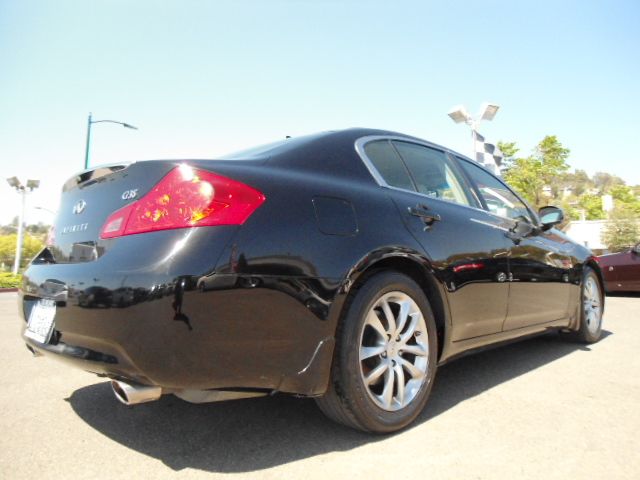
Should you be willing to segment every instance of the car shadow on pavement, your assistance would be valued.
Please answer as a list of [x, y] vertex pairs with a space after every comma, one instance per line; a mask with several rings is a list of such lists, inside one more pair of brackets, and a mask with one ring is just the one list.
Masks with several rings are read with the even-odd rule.
[[[68, 400], [76, 414], [89, 425], [109, 438], [131, 449], [160, 460], [173, 470], [192, 468], [212, 472], [238, 473], [255, 471], [330, 452], [350, 450], [389, 437], [364, 434], [335, 424], [324, 417], [311, 399], [298, 399], [284, 395], [211, 404], [190, 404], [170, 395], [163, 396], [159, 401], [130, 407], [122, 405], [113, 397], [108, 381], [78, 389]], [[418, 425], [445, 412], [459, 403], [512, 379], [543, 366], [577, 350], [589, 350], [588, 346], [563, 341], [558, 335], [547, 335], [462, 358], [439, 369], [429, 403], [414, 425]], [[603, 338], [612, 333], [603, 331]]]
[[640, 298], [640, 292], [621, 292], [615, 291], [617, 292], [607, 292], [606, 295], [608, 297], [623, 297], [636, 298]]

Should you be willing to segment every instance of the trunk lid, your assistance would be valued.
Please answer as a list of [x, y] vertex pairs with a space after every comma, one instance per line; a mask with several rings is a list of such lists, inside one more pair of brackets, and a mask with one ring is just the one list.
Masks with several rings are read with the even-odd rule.
[[100, 166], [71, 177], [63, 186], [60, 207], [54, 223], [48, 247], [35, 259], [33, 263], [79, 263], [93, 261], [101, 257], [119, 238], [100, 238], [101, 229], [107, 220], [113, 213], [142, 198], [156, 186], [171, 171], [183, 164], [234, 178], [241, 178], [250, 171], [260, 170], [266, 159], [256, 160], [232, 160], [162, 160], [144, 161], [127, 164]]
[[179, 163], [175, 161], [146, 161], [127, 164], [102, 166], [81, 173], [70, 178], [63, 186], [60, 205], [53, 227], [49, 245], [37, 259], [46, 263], [78, 263], [96, 260], [107, 250], [112, 241], [100, 239], [100, 230], [109, 215], [144, 195]]

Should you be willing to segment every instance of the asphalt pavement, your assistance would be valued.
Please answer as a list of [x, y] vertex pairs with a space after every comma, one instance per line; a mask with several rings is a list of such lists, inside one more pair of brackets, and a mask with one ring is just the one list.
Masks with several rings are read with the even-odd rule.
[[460, 359], [439, 369], [429, 404], [414, 426], [400, 433], [387, 436], [369, 436], [327, 421], [311, 400], [283, 396], [198, 405], [189, 404], [169, 395], [157, 402], [130, 407], [117, 403], [106, 381], [47, 358], [32, 358], [20, 338], [15, 293], [0, 293], [0, 478], [212, 478], [229, 477], [277, 479], [407, 479], [411, 478], [464, 479], [531, 478], [542, 479], [640, 479], [640, 297], [608, 297], [604, 323], [604, 339], [591, 347], [567, 342], [557, 335], [548, 335]]

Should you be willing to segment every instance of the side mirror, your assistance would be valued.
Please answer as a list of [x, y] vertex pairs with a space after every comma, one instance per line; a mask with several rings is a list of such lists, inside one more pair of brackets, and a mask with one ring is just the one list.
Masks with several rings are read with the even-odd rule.
[[640, 243], [635, 245], [634, 245], [631, 250], [633, 254], [640, 254]]
[[561, 208], [551, 206], [544, 206], [539, 211], [539, 215], [542, 225], [542, 230], [547, 230], [560, 223], [564, 220], [564, 214]]

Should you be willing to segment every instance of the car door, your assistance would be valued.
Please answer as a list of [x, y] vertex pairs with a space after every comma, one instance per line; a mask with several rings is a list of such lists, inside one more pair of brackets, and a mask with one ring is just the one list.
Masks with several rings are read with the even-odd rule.
[[377, 139], [366, 144], [362, 150], [365, 158], [379, 183], [388, 188], [388, 193], [396, 205], [407, 228], [422, 246], [430, 260], [436, 276], [446, 287], [451, 320], [451, 340], [456, 341], [500, 332], [507, 312], [508, 290], [508, 256], [509, 242], [504, 235], [507, 229], [503, 221], [480, 209], [477, 198], [455, 166], [441, 150], [425, 145], [398, 139]]
[[625, 291], [640, 291], [640, 256], [637, 252], [637, 247], [634, 248], [616, 255], [620, 257], [617, 261], [613, 271], [615, 274], [615, 282], [619, 289]]
[[569, 252], [571, 248], [564, 239], [552, 230], [543, 231], [539, 227], [537, 218], [520, 198], [503, 182], [485, 170], [470, 162], [460, 159], [462, 167], [476, 187], [481, 198], [490, 212], [497, 217], [508, 219], [511, 223], [507, 236], [511, 241], [509, 261], [510, 273], [510, 284], [507, 316], [502, 330], [510, 330], [567, 317], [571, 292], [570, 271], [573, 266]]

